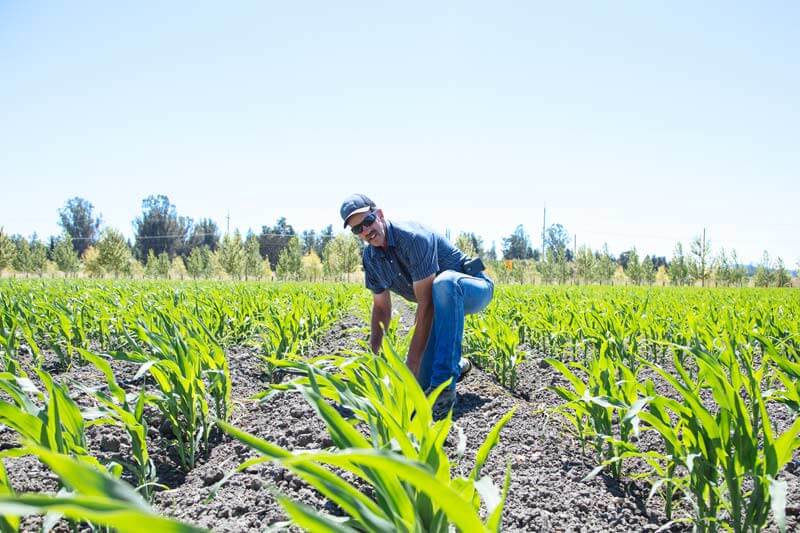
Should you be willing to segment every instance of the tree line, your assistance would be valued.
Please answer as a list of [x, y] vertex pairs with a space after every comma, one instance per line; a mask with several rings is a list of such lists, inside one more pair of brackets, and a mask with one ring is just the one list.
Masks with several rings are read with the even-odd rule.
[[35, 233], [29, 240], [20, 235], [6, 235], [0, 227], [0, 271], [9, 270], [20, 273], [43, 275], [59, 272], [72, 276], [80, 271], [90, 276], [172, 277], [254, 279], [272, 278], [287, 279], [338, 279], [359, 269], [361, 262], [361, 243], [350, 233], [334, 236], [332, 224], [319, 231], [307, 230], [298, 234], [283, 216], [273, 226], [263, 225], [260, 233], [249, 232], [243, 237], [238, 230], [222, 236], [216, 223], [208, 217], [196, 221], [180, 215], [166, 195], [148, 196], [142, 201], [142, 214], [133, 220], [134, 234], [133, 241], [126, 240], [121, 232], [113, 228], [100, 229], [102, 220], [88, 200], [77, 197], [69, 199], [58, 213], [58, 223], [62, 230], [61, 234], [44, 242]]
[[569, 234], [561, 224], [553, 224], [544, 231], [542, 248], [534, 248], [530, 237], [521, 224], [508, 236], [503, 238], [501, 254], [497, 253], [494, 242], [489, 249], [484, 249], [482, 240], [473, 233], [460, 234], [456, 240], [457, 245], [468, 253], [481, 256], [490, 267], [491, 274], [499, 281], [515, 283], [578, 284], [689, 285], [791, 287], [792, 275], [780, 258], [773, 262], [766, 251], [757, 267], [745, 265], [739, 260], [736, 250], [725, 251], [725, 247], [714, 253], [710, 242], [702, 234], [695, 237], [685, 253], [683, 243], [677, 242], [671, 259], [653, 254], [642, 255], [635, 246], [614, 257], [605, 244], [601, 250], [593, 250], [586, 245], [571, 249]]
[[[157, 195], [143, 199], [141, 215], [133, 219], [134, 237], [130, 242], [115, 228], [101, 229], [102, 220], [89, 201], [78, 197], [69, 199], [57, 215], [62, 234], [43, 242], [35, 233], [30, 239], [17, 235], [6, 235], [0, 227], [0, 270], [40, 275], [58, 272], [73, 276], [79, 271], [90, 276], [174, 277], [179, 278], [287, 279], [302, 280], [340, 279], [360, 270], [362, 243], [348, 231], [335, 236], [331, 224], [322, 229], [298, 232], [281, 216], [274, 225], [263, 225], [259, 234], [249, 231], [244, 236], [237, 230], [224, 236], [211, 218], [195, 220], [179, 215], [167, 196]], [[461, 233], [454, 243], [470, 256], [481, 256], [489, 266], [491, 274], [500, 282], [532, 283], [702, 285], [784, 287], [791, 285], [792, 276], [780, 257], [774, 262], [766, 251], [756, 268], [741, 263], [735, 250], [719, 249], [715, 254], [704, 233], [694, 238], [685, 253], [682, 243], [678, 242], [670, 259], [652, 254], [641, 255], [635, 246], [614, 257], [605, 244], [600, 251], [588, 247], [570, 248], [570, 236], [562, 224], [553, 224], [544, 231], [542, 246], [535, 248], [521, 224], [503, 241], [500, 255], [493, 244], [488, 249], [476, 233]]]
[[[687, 253], [681, 242], [676, 243], [671, 259], [650, 253], [643, 256], [635, 246], [614, 258], [606, 245], [600, 250], [593, 250], [586, 245], [571, 250], [569, 234], [561, 224], [552, 224], [543, 234], [542, 250], [533, 249], [530, 238], [520, 224], [511, 235], [503, 239], [502, 262], [497, 259], [494, 247], [483, 254], [493, 266], [493, 271], [499, 281], [516, 282], [567, 283], [580, 284], [597, 283], [601, 284], [735, 286], [753, 285], [759, 287], [790, 287], [792, 282], [792, 275], [780, 257], [772, 261], [768, 252], [764, 251], [761, 262], [755, 267], [741, 263], [735, 249], [727, 251], [724, 247], [714, 251], [704, 232], [692, 239]], [[475, 238], [474, 234], [459, 243]], [[479, 251], [480, 245], [472, 248]]]

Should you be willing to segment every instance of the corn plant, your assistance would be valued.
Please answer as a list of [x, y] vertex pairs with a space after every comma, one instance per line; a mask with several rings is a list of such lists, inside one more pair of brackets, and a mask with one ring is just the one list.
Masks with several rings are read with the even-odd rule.
[[572, 390], [562, 386], [551, 387], [567, 403], [556, 409], [573, 424], [582, 443], [588, 438], [592, 439], [600, 465], [591, 476], [608, 466], [613, 476], [619, 478], [622, 472], [622, 461], [624, 457], [636, 454], [638, 450], [632, 442], [632, 437], [638, 436], [641, 411], [651, 398], [639, 396], [640, 389], [636, 376], [623, 362], [610, 356], [607, 344], [602, 344], [598, 354], [590, 357], [585, 365], [575, 362], [568, 364], [586, 377], [582, 378], [561, 361], [551, 358], [544, 359], [571, 384]]
[[19, 341], [16, 334], [17, 326], [15, 318], [9, 311], [4, 312], [0, 312], [0, 352], [2, 356], [4, 371], [15, 375], [24, 377], [26, 374], [19, 363], [18, 356]]
[[213, 402], [216, 418], [227, 419], [230, 413], [231, 401], [231, 379], [226, 357], [220, 346], [211, 340], [201, 324], [187, 318], [182, 324], [166, 313], [156, 313], [156, 318], [147, 328], [145, 324], [139, 324], [136, 330], [136, 345], [148, 352], [131, 354], [113, 353], [113, 357], [143, 363], [137, 374], [137, 378], [149, 372], [159, 389], [153, 393], [152, 401], [159, 409], [172, 429], [181, 466], [187, 470], [194, 466], [198, 453], [206, 449], [211, 429], [209, 396]]
[[[676, 458], [689, 472], [688, 486], [694, 511], [695, 528], [701, 531], [717, 531], [719, 523], [735, 531], [756, 531], [763, 527], [771, 508], [780, 528], [785, 528], [785, 482], [778, 480], [779, 472], [800, 446], [800, 418], [778, 438], [774, 437], [761, 386], [764, 368], [740, 367], [731, 352], [721, 358], [694, 346], [690, 350], [698, 366], [698, 381], [694, 381], [675, 355], [674, 362], [679, 378], [650, 363], [651, 367], [678, 392], [683, 402], [668, 405], [683, 430], [679, 434], [662, 424], [654, 426], [674, 443], [673, 450], [685, 454]], [[702, 388], [710, 389], [717, 413], [706, 406], [700, 394]], [[752, 480], [752, 489], [746, 490], [746, 479]], [[724, 359], [730, 371], [720, 362]]]
[[273, 378], [277, 378], [274, 361], [290, 358], [300, 353], [303, 338], [302, 334], [304, 325], [303, 317], [298, 306], [277, 306], [270, 309], [264, 327], [265, 331], [261, 335], [261, 347], [263, 354], [262, 359], [265, 363], [267, 374]]
[[[0, 422], [12, 428], [24, 438], [28, 439], [40, 446], [62, 453], [69, 453], [85, 457], [90, 461], [96, 463], [87, 453], [84, 415], [71, 397], [65, 385], [55, 384], [49, 374], [41, 370], [37, 373], [45, 386], [47, 395], [42, 394], [29, 379], [18, 377], [8, 373], [0, 373], [0, 389], [10, 397], [12, 402], [0, 401]], [[37, 401], [43, 401], [47, 404], [42, 409], [37, 405]]]
[[[20, 521], [18, 516], [13, 515], [2, 512], [0, 515], [0, 532], [5, 533], [11, 533], [19, 530]], [[15, 498], [15, 492], [8, 479], [7, 474], [2, 459], [0, 459], [0, 499], [5, 498]]]
[[518, 377], [517, 373], [519, 364], [524, 360], [524, 353], [519, 348], [520, 341], [519, 330], [512, 327], [495, 315], [489, 314], [485, 316], [470, 317], [470, 325], [465, 336], [466, 350], [471, 359], [498, 379], [500, 384], [513, 390], [517, 386]]
[[25, 452], [36, 456], [58, 476], [62, 484], [70, 489], [70, 493], [53, 496], [41, 494], [15, 494], [10, 489], [0, 460], [0, 532], [17, 532], [19, 527], [19, 517], [24, 516], [57, 513], [77, 522], [87, 521], [93, 524], [112, 528], [116, 531], [133, 533], [145, 530], [184, 533], [205, 531], [200, 529], [157, 515], [132, 488], [123, 482], [93, 468], [80, 460], [27, 443]]
[[[294, 363], [295, 368], [303, 370], [307, 375], [275, 389], [300, 391], [325, 424], [337, 450], [328, 452], [298, 452], [292, 453], [221, 422], [223, 430], [265, 455], [240, 466], [239, 471], [263, 460], [276, 460], [297, 474], [343, 509], [349, 518], [334, 530], [401, 531], [448, 531], [449, 523], [465, 531], [499, 531], [502, 509], [510, 480], [508, 470], [502, 492], [480, 473], [491, 449], [497, 444], [500, 431], [513, 414], [513, 409], [497, 423], [479, 449], [474, 467], [468, 477], [452, 478], [449, 458], [442, 447], [452, 425], [450, 416], [438, 421], [433, 420], [432, 406], [437, 396], [448, 384], [442, 384], [427, 399], [412, 374], [390, 344], [383, 344], [385, 357], [368, 355], [349, 358], [328, 357], [326, 363], [339, 368], [338, 372], [319, 370], [316, 363]], [[313, 529], [338, 523], [335, 518], [320, 516], [317, 512], [283, 498], [281, 501], [290, 517], [299, 525]], [[335, 466], [353, 473], [374, 487], [375, 497], [371, 499], [324, 466]], [[347, 420], [330, 404], [331, 400], [351, 410], [356, 421]], [[490, 516], [482, 523], [478, 513], [482, 496]], [[369, 434], [365, 437], [354, 426], [359, 422], [365, 424]], [[457, 451], [462, 454], [466, 443], [461, 442]]]
[[107, 382], [108, 393], [101, 391], [92, 392], [98, 402], [104, 418], [96, 420], [95, 423], [106, 422], [123, 427], [130, 438], [133, 461], [119, 460], [123, 465], [134, 477], [137, 484], [137, 488], [148, 501], [152, 495], [152, 489], [155, 485], [156, 475], [155, 466], [149, 456], [146, 438], [147, 430], [147, 424], [144, 418], [144, 407], [152, 400], [143, 390], [134, 395], [127, 395], [123, 389], [118, 385], [112, 369], [107, 360], [86, 350], [81, 350], [82, 358], [91, 363], [103, 373]]

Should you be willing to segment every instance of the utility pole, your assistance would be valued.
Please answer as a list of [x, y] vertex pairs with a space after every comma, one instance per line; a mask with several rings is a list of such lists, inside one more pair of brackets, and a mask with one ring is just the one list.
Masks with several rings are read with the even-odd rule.
[[577, 236], [575, 233], [574, 238], [573, 257], [573, 261], [576, 260], [577, 256]]
[[543, 215], [542, 238], [542, 251], [541, 260], [544, 261], [545, 259], [545, 238], [546, 216], [546, 204], [544, 204], [543, 207]]
[[226, 219], [227, 220], [226, 227], [226, 234], [229, 235], [230, 233], [230, 213], [228, 209]]
[[703, 228], [703, 232], [701, 254], [701, 267], [702, 271], [701, 278], [701, 286], [704, 287], [706, 274], [706, 228]]

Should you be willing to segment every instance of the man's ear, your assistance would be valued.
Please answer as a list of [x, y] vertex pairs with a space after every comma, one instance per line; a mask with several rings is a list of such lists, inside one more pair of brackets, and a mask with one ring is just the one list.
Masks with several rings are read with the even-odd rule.
[[384, 219], [384, 215], [382, 209], [379, 208], [375, 210], [375, 212], [380, 219], [382, 220]]

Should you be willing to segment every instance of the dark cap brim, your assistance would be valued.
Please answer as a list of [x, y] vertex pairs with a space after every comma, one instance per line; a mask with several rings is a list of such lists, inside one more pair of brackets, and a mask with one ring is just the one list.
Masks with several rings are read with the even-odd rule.
[[345, 218], [343, 228], [347, 228], [347, 221], [352, 215], [360, 213], [369, 211], [373, 207], [367, 206], [364, 207], [355, 209], [348, 214]]

